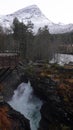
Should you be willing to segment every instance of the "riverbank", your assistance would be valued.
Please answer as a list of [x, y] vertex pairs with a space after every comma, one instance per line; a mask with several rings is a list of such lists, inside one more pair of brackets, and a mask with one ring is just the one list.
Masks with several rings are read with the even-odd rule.
[[20, 113], [14, 110], [8, 103], [4, 102], [0, 102], [0, 129], [3, 130], [15, 130], [13, 129], [18, 130], [18, 129], [21, 130], [30, 130], [29, 120], [28, 120]]
[[71, 129], [69, 130], [73, 129], [73, 123], [72, 125], [73, 119], [73, 87], [73, 69], [72, 65], [70, 66], [71, 65], [60, 66], [56, 64], [48, 65], [46, 64], [45, 66], [41, 66], [37, 67], [32, 66], [27, 70], [30, 70], [25, 72], [27, 73], [25, 73], [28, 78], [28, 81], [29, 79], [34, 90], [34, 92], [38, 97], [42, 99], [44, 104], [43, 105], [41, 109], [41, 119], [39, 127], [39, 130], [53, 130], [57, 129], [58, 130]]
[[[8, 96], [10, 99], [9, 94], [11, 97], [10, 92], [11, 90], [11, 94], [16, 89], [17, 85], [18, 84], [23, 81], [26, 82], [27, 82], [29, 79], [32, 87], [33, 87], [34, 91], [34, 92], [37, 96], [43, 100], [43, 105], [41, 109], [41, 120], [39, 125], [39, 129], [37, 130], [56, 130], [54, 129], [60, 130], [69, 129], [69, 130], [73, 129], [73, 123], [72, 125], [73, 119], [73, 86], [73, 69], [72, 65], [70, 66], [71, 65], [60, 66], [56, 64], [39, 64], [31, 65], [33, 64], [28, 65], [24, 66], [26, 65], [21, 64], [19, 69], [19, 66], [17, 70], [16, 69], [12, 72], [11, 76], [6, 79], [5, 80], [3, 84], [6, 85], [7, 92], [4, 90], [5, 93], [9, 92]], [[12, 77], [13, 75], [13, 79]], [[8, 87], [7, 85], [8, 83]]]

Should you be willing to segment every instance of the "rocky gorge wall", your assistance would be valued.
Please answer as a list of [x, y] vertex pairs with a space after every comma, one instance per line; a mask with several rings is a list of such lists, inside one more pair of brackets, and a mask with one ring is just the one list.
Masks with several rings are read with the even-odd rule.
[[[22, 75], [22, 71], [20, 74], [16, 68], [13, 70], [7, 70], [9, 71], [3, 70], [3, 72], [6, 72], [4, 74], [0, 73], [0, 129], [3, 130], [15, 130], [13, 129], [18, 130], [29, 130], [31, 129], [30, 126], [29, 120], [24, 117], [20, 112], [18, 112], [11, 107], [7, 102], [11, 99], [14, 93], [14, 91], [17, 87], [23, 80]], [[0, 71], [1, 73], [2, 71], [2, 70]]]
[[[72, 125], [73, 119], [73, 113], [67, 110], [66, 109], [64, 105], [65, 105], [64, 102], [61, 101], [60, 96], [58, 93], [58, 91], [56, 87], [57, 87], [56, 84], [46, 83], [44, 78], [41, 83], [37, 81], [37, 83], [35, 80], [35, 85], [32, 81], [31, 83], [34, 89], [34, 91], [38, 91], [36, 93], [40, 98], [44, 100], [43, 103], [44, 101], [44, 103], [41, 109], [41, 115], [42, 117], [40, 123], [39, 130], [56, 130], [54, 129], [61, 130], [59, 129], [63, 130], [65, 126], [66, 128], [68, 127], [69, 129], [73, 129], [73, 123]], [[51, 82], [53, 83], [52, 80]], [[48, 81], [49, 83], [49, 80]]]
[[[10, 88], [7, 85], [12, 86], [9, 90], [9, 92], [11, 88], [11, 92], [13, 92], [17, 85], [15, 84], [18, 84], [23, 81], [26, 82], [27, 82], [29, 79], [32, 87], [33, 87], [34, 91], [34, 92], [37, 96], [43, 100], [43, 105], [40, 112], [41, 112], [41, 118], [38, 130], [69, 130], [73, 130], [73, 99], [73, 90], [72, 86], [73, 86], [72, 78], [71, 78], [73, 74], [71, 69], [66, 69], [62, 67], [60, 68], [55, 68], [57, 69], [49, 68], [47, 70], [48, 73], [47, 76], [43, 75], [43, 72], [42, 75], [40, 75], [37, 73], [39, 69], [38, 67], [36, 72], [36, 69], [34, 72], [32, 69], [28, 69], [28, 73], [26, 70], [22, 71], [19, 70], [19, 75], [16, 71], [16, 70], [12, 72], [13, 77], [13, 79], [11, 75], [10, 78], [6, 79], [5, 80], [3, 84], [6, 86], [6, 88], [7, 90], [7, 87]], [[7, 99], [11, 96], [10, 94], [6, 95], [6, 91], [4, 89], [4, 94], [5, 98], [7, 95]], [[51, 75], [52, 75], [52, 77], [56, 76], [54, 77], [56, 78], [51, 78]], [[44, 71], [45, 73], [45, 70]]]

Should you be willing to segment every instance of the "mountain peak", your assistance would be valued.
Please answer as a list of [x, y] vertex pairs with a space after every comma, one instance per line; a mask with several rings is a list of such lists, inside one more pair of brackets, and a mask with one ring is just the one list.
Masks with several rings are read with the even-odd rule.
[[15, 15], [27, 15], [27, 18], [29, 14], [31, 16], [32, 14], [33, 17], [38, 16], [36, 17], [40, 16], [44, 16], [40, 9], [39, 9], [37, 5], [33, 5], [26, 7], [17, 11], [12, 14]]
[[34, 8], [38, 8], [38, 6], [34, 4], [35, 5], [31, 5], [24, 8], [24, 9], [31, 8], [29, 9]]
[[41, 11], [38, 7], [37, 5], [31, 5], [27, 7], [19, 10], [11, 14], [3, 16], [0, 16], [0, 25], [1, 25], [6, 28], [10, 28], [10, 27], [12, 24], [15, 17], [17, 17], [20, 22], [24, 21], [22, 22], [25, 24], [27, 24], [30, 20], [32, 22], [34, 26], [34, 30], [32, 30], [36, 33], [39, 28], [41, 27], [42, 28], [47, 25], [49, 29], [50, 33], [63, 33], [73, 31], [73, 25], [71, 24], [68, 25], [56, 24], [52, 22], [47, 18], [46, 17]]
[[24, 8], [17, 10], [19, 11], [13, 12], [15, 13], [28, 10], [28, 12], [31, 10], [37, 9], [35, 10], [40, 10], [37, 5], [31, 5], [29, 6], [28, 6]]
[[12, 14], [7, 15], [2, 17], [0, 17], [0, 22], [3, 26], [7, 26], [7, 27], [11, 25], [13, 21], [13, 20], [16, 16], [18, 18], [20, 22], [23, 21], [25, 25], [26, 24], [30, 21], [34, 24], [34, 27], [37, 33], [38, 28], [40, 27], [44, 27], [46, 25], [50, 24], [51, 22], [52, 21], [48, 20], [38, 7], [37, 5], [32, 5], [30, 6], [29, 6], [25, 8], [21, 9], [17, 11]]

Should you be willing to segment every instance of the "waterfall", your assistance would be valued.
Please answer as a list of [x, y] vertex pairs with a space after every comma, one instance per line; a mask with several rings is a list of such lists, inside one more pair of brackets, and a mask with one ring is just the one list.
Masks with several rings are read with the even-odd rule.
[[12, 107], [23, 114], [26, 118], [30, 120], [30, 124], [31, 130], [37, 130], [39, 125], [39, 122], [41, 118], [40, 111], [40, 109], [42, 105], [42, 101], [34, 95], [33, 90], [30, 84], [30, 82], [26, 83], [21, 83], [18, 87], [14, 92], [14, 94], [11, 100], [11, 101], [8, 102]]

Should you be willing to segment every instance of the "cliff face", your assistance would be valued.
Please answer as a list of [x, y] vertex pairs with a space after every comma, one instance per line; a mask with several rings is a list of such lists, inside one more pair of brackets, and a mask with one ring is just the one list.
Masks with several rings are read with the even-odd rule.
[[4, 99], [6, 102], [10, 100], [12, 97], [14, 93], [14, 91], [18, 86], [21, 82], [23, 82], [22, 76], [23, 72], [23, 70], [15, 68], [14, 70], [9, 69], [7, 72], [6, 69], [0, 70], [0, 90], [1, 88], [0, 92], [1, 90], [4, 98]]
[[[69, 92], [66, 85], [66, 89], [65, 88], [64, 84], [61, 83], [59, 84], [51, 79], [52, 78], [44, 77], [35, 77], [37, 78], [32, 78], [31, 80], [31, 84], [33, 88], [35, 93], [42, 99], [43, 99], [44, 104], [43, 105], [41, 109], [41, 119], [40, 123], [39, 128], [38, 130], [60, 130], [69, 129], [69, 130], [73, 129], [73, 123], [72, 125], [73, 119], [73, 109], [72, 111], [73, 106], [71, 102], [70, 101], [71, 97], [70, 99], [67, 99], [68, 97], [68, 93], [71, 91], [69, 89]], [[71, 95], [72, 98], [72, 94], [70, 92], [70, 96]], [[69, 88], [71, 89], [70, 86]], [[66, 94], [67, 93], [67, 96]], [[67, 91], [66, 90], [67, 89]]]
[[30, 127], [29, 122], [23, 115], [16, 111], [12, 108], [11, 107], [10, 105], [4, 102], [2, 103], [0, 103], [0, 129], [3, 130], [30, 130]]

